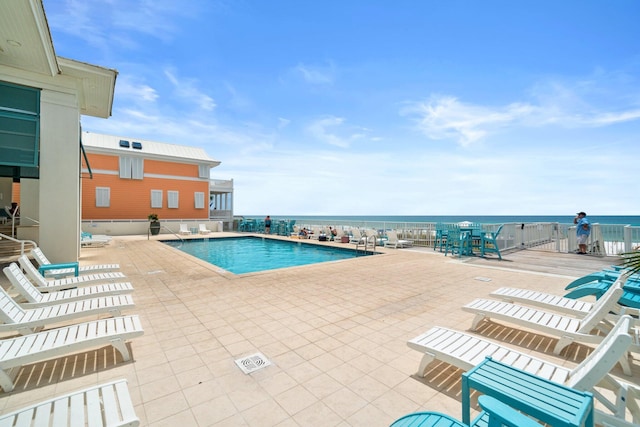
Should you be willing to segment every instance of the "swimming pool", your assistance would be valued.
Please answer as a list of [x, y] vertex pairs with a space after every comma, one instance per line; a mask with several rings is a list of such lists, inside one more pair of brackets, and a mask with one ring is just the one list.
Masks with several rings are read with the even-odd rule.
[[369, 251], [365, 252], [336, 247], [319, 245], [301, 242], [294, 242], [250, 236], [238, 237], [207, 239], [194, 239], [182, 241], [164, 241], [163, 243], [224, 269], [235, 274], [239, 274], [326, 262], [375, 254]]

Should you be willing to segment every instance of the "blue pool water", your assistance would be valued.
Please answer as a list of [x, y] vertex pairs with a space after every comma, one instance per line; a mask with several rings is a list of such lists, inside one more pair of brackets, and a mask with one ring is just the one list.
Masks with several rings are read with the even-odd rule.
[[299, 242], [292, 242], [248, 236], [244, 237], [205, 239], [197, 239], [181, 241], [164, 241], [164, 243], [207, 262], [222, 268], [235, 274], [239, 274], [297, 266], [353, 258], [357, 256], [372, 255], [372, 253], [347, 249]]

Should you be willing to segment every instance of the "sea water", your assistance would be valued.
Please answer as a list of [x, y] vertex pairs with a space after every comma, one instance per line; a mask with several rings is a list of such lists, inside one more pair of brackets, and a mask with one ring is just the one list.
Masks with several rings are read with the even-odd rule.
[[[370, 222], [411, 223], [455, 223], [466, 221], [488, 224], [521, 223], [546, 223], [551, 222], [565, 224], [572, 224], [575, 215], [567, 215], [545, 216], [523, 215], [496, 216], [462, 215], [424, 216], [346, 216], [280, 215], [270, 215], [273, 220], [294, 220], [306, 223], [312, 222], [312, 220], [321, 220], [324, 224], [328, 221]], [[615, 216], [593, 215], [586, 218], [592, 223], [625, 225], [640, 226], [640, 216]], [[248, 218], [264, 218], [266, 215], [244, 215]]]

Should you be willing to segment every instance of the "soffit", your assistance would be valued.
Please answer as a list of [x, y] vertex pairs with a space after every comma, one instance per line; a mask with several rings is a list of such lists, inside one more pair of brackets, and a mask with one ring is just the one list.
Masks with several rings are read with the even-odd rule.
[[62, 76], [71, 78], [75, 82], [78, 98], [80, 114], [98, 117], [107, 118], [111, 115], [117, 71], [110, 69], [56, 56], [43, 5], [41, 0], [0, 0], [0, 65], [41, 75], [43, 83], [54, 81]]
[[118, 72], [114, 69], [110, 69], [64, 58], [58, 56], [58, 62], [63, 75], [71, 77], [76, 81], [79, 97], [79, 106], [81, 114], [97, 117], [106, 118], [110, 117], [113, 100], [115, 84]]
[[53, 76], [59, 73], [55, 52], [41, 0], [1, 0], [0, 5], [0, 63], [7, 66], [23, 70], [28, 70], [42, 75]]

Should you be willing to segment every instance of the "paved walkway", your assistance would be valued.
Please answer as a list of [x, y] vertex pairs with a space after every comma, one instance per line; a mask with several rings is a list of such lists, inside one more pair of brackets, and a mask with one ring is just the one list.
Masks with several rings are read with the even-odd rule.
[[[146, 334], [130, 343], [135, 361], [126, 364], [108, 347], [23, 367], [13, 393], [0, 393], [0, 412], [111, 379], [126, 377], [143, 426], [386, 426], [401, 415], [418, 410], [437, 410], [459, 417], [461, 413], [460, 371], [442, 363], [433, 363], [425, 379], [414, 376], [422, 355], [406, 347], [406, 341], [436, 325], [465, 330], [471, 325], [472, 315], [461, 311], [460, 306], [501, 286], [518, 286], [562, 294], [576, 263], [583, 263], [584, 273], [599, 269], [610, 260], [572, 255], [551, 258], [557, 265], [547, 271], [529, 272], [513, 253], [505, 256], [505, 261], [473, 259], [463, 262], [430, 250], [387, 250], [381, 255], [238, 276], [234, 276], [151, 239], [117, 236], [107, 248], [82, 249], [81, 264], [117, 263], [134, 286], [135, 313], [140, 314]], [[506, 344], [571, 367], [588, 353], [588, 347], [573, 345], [558, 358], [550, 353], [554, 340], [495, 324], [478, 333], [501, 337]], [[256, 352], [264, 353], [272, 365], [246, 376], [233, 361]], [[640, 379], [640, 367], [634, 363], [634, 380]]]

